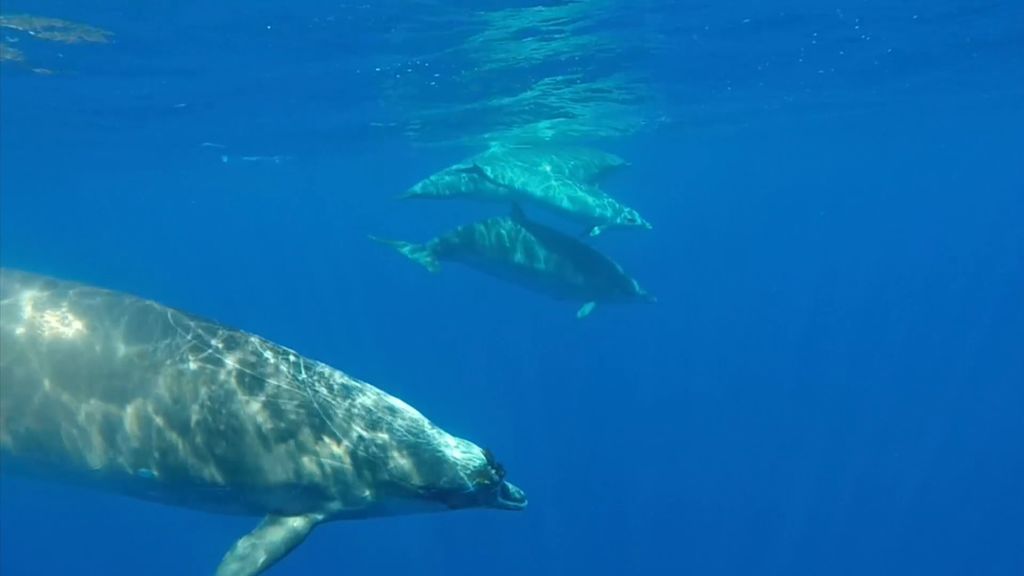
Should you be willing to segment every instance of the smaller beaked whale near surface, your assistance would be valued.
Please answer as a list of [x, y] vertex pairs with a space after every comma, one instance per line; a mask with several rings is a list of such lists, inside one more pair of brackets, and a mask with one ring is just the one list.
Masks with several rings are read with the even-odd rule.
[[440, 272], [440, 261], [458, 262], [497, 278], [502, 279], [557, 299], [583, 302], [577, 313], [578, 319], [588, 316], [600, 302], [656, 302], [655, 298], [645, 290], [614, 261], [580, 240], [527, 218], [519, 206], [514, 203], [510, 215], [490, 218], [456, 228], [423, 244], [419, 244], [370, 236], [372, 240], [391, 246], [400, 253], [435, 273]]
[[216, 513], [262, 516], [263, 521], [224, 555], [216, 576], [253, 576], [263, 573], [301, 543], [318, 524], [332, 521], [473, 508], [523, 510], [528, 503], [523, 491], [506, 481], [504, 469], [488, 451], [467, 440], [450, 435], [403, 401], [329, 366], [256, 336], [127, 294], [0, 267], [0, 471], [77, 484], [147, 500]]
[[590, 148], [550, 145], [527, 145], [517, 146], [494, 144], [487, 150], [425, 178], [400, 195], [399, 199], [465, 199], [483, 202], [516, 203], [545, 210], [583, 226], [585, 235], [596, 236], [608, 229], [652, 229], [651, 224], [634, 209], [625, 205], [601, 189], [598, 184], [611, 173], [629, 164], [618, 156]]

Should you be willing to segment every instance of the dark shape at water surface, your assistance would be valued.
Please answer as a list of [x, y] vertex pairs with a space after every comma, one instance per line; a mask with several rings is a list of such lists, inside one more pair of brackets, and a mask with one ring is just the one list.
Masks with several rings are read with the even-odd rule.
[[24, 14], [0, 15], [0, 27], [23, 32], [34, 38], [67, 44], [90, 43], [108, 43], [113, 34], [106, 30], [86, 24], [55, 18]]
[[0, 64], [7, 62], [27, 67], [34, 73], [41, 75], [51, 75], [55, 73], [53, 69], [31, 65], [23, 50], [15, 47], [12, 43], [24, 40], [26, 44], [37, 41], [46, 41], [64, 44], [105, 44], [111, 42], [112, 32], [86, 24], [55, 18], [38, 16], [29, 14], [0, 14], [0, 32], [4, 33], [0, 43]]

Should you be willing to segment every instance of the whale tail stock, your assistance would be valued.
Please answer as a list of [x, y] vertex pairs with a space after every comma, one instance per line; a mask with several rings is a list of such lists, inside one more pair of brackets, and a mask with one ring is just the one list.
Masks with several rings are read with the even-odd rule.
[[394, 196], [395, 200], [415, 199], [420, 198], [429, 197], [429, 195], [422, 192], [421, 188], [418, 186], [414, 186]]
[[369, 238], [377, 242], [390, 246], [411, 260], [423, 266], [432, 273], [436, 273], [440, 272], [440, 265], [436, 257], [432, 251], [427, 245], [417, 244], [409, 242], [385, 239], [370, 235]]

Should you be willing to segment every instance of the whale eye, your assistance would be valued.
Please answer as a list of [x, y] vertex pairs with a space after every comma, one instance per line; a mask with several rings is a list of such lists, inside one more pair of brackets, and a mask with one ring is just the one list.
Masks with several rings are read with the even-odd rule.
[[483, 451], [486, 461], [492, 471], [499, 481], [503, 481], [506, 473], [504, 467], [495, 458], [493, 454], [490, 450], [485, 448]]

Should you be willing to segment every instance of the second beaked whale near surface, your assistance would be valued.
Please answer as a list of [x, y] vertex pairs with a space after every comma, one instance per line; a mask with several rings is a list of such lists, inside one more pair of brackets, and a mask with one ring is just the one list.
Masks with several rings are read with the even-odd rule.
[[587, 317], [599, 303], [656, 302], [656, 298], [647, 291], [618, 264], [583, 241], [528, 218], [518, 204], [513, 204], [509, 215], [489, 218], [458, 227], [422, 244], [370, 236], [372, 240], [385, 244], [434, 273], [440, 272], [440, 261], [457, 262], [489, 275], [559, 300], [575, 301], [582, 304], [577, 311], [577, 318]]

